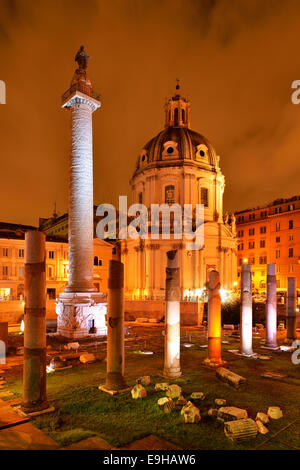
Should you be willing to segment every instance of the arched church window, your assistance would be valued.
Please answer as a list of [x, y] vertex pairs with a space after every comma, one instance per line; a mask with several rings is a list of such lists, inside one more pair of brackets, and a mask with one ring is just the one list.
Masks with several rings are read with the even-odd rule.
[[179, 125], [179, 119], [178, 108], [175, 108], [174, 113], [174, 125], [177, 126]]
[[185, 111], [186, 110], [182, 109], [182, 121], [184, 124], [185, 120]]
[[98, 258], [96, 255], [94, 258], [94, 266], [98, 266]]
[[173, 185], [169, 185], [165, 187], [165, 203], [170, 205], [175, 203], [175, 186]]
[[206, 188], [201, 188], [201, 204], [205, 205], [204, 206], [204, 207], [208, 207], [208, 189]]
[[200, 150], [200, 151], [199, 153], [202, 158], [203, 156], [204, 158], [205, 154], [204, 150]]

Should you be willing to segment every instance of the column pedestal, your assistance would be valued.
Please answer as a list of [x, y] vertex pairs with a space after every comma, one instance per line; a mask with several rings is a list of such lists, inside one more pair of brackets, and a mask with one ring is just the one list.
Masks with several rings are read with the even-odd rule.
[[102, 293], [76, 293], [61, 293], [56, 302], [56, 311], [58, 318], [57, 333], [64, 337], [71, 339], [83, 338], [92, 333], [98, 336], [107, 336], [107, 329], [105, 319], [107, 308], [107, 304]]

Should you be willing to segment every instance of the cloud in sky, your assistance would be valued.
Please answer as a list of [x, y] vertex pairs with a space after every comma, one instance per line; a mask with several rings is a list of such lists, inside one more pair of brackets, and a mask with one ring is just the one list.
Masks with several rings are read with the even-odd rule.
[[300, 63], [298, 57], [300, 34], [299, 2], [295, 0], [265, 2], [261, 0], [152, 0], [147, 2], [128, 0], [48, 0], [2, 0], [0, 6], [0, 47], [1, 59], [0, 78], [7, 84], [7, 105], [0, 105], [1, 166], [2, 174], [0, 190], [2, 201], [0, 220], [37, 224], [39, 216], [49, 216], [56, 200], [60, 214], [67, 210], [67, 188], [69, 113], [60, 109], [60, 96], [69, 86], [75, 67], [74, 56], [80, 44], [84, 44], [91, 59], [88, 72], [94, 86], [101, 94], [103, 107], [94, 114], [94, 203], [116, 202], [119, 194], [130, 194], [129, 180], [134, 170], [136, 159], [143, 145], [164, 126], [163, 104], [174, 91], [176, 77], [181, 79], [183, 93], [191, 99], [192, 109], [191, 124], [193, 129], [208, 137], [221, 157], [221, 167], [226, 177], [225, 209], [233, 210], [256, 206], [276, 198], [299, 194], [299, 140], [300, 106], [291, 104], [291, 81], [300, 78]]

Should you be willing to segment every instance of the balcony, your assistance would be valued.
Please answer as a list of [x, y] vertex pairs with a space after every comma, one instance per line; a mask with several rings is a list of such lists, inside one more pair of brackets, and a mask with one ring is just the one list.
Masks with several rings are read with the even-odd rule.
[[63, 103], [72, 95], [77, 91], [87, 95], [96, 100], [99, 101], [101, 97], [100, 94], [94, 91], [91, 86], [85, 84], [81, 82], [75, 82], [62, 96], [62, 103]]

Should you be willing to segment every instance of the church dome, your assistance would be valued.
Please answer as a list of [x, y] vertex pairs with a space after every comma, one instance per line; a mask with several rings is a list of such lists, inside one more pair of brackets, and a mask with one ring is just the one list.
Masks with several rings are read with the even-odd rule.
[[165, 107], [166, 115], [166, 121], [165, 128], [149, 141], [143, 148], [138, 158], [135, 174], [134, 176], [141, 172], [154, 167], [193, 165], [212, 171], [219, 167], [219, 159], [214, 148], [207, 138], [197, 132], [190, 129], [189, 119], [190, 111], [190, 102], [181, 96], [178, 91], [180, 86], [176, 86], [176, 94], [167, 103]]

